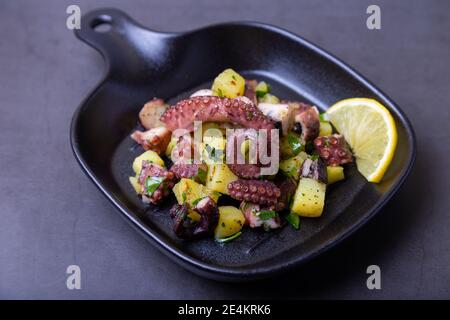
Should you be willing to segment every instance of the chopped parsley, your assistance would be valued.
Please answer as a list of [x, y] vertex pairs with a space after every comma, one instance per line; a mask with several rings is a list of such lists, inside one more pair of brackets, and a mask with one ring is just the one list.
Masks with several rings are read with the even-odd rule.
[[300, 220], [298, 215], [294, 213], [291, 212], [285, 217], [288, 222], [296, 229], [299, 229], [300, 224]]
[[[221, 149], [217, 149], [213, 147], [212, 147], [208, 144], [206, 144], [205, 147], [206, 150], [210, 159], [217, 162], [221, 161], [224, 153], [225, 152]], [[206, 173], [205, 174], [206, 176]]]
[[145, 186], [146, 194], [150, 196], [154, 193], [165, 179], [165, 177], [148, 177], [145, 181]]
[[199, 168], [197, 173], [196, 177], [198, 181], [199, 182], [203, 184], [207, 183], [206, 182], [206, 180], [207, 172], [201, 168]]
[[196, 206], [203, 198], [199, 198], [195, 199], [192, 203], [192, 206]]
[[303, 148], [303, 146], [301, 143], [299, 138], [293, 134], [291, 133], [289, 133], [287, 138], [289, 146], [292, 151], [292, 153], [294, 156], [298, 155]]
[[263, 210], [259, 212], [258, 217], [262, 220], [267, 220], [277, 216], [277, 213], [275, 211], [271, 210]]

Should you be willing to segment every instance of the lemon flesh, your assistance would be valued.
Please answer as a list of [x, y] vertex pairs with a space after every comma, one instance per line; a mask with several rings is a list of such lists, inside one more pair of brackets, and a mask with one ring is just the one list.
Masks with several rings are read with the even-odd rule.
[[395, 122], [389, 111], [381, 104], [375, 100], [364, 98], [352, 98], [339, 101], [327, 110], [330, 121], [339, 133], [342, 134], [350, 146], [356, 159], [358, 171], [370, 182], [380, 182], [390, 164], [396, 149], [397, 141], [397, 132]]

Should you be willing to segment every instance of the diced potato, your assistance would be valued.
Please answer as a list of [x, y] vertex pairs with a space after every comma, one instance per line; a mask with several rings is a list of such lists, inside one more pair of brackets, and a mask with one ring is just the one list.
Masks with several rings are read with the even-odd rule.
[[344, 168], [341, 166], [327, 166], [328, 184], [331, 184], [344, 179], [345, 177], [344, 172]]
[[280, 103], [280, 99], [274, 95], [267, 93], [261, 98], [259, 98], [259, 102], [262, 103], [278, 104]]
[[279, 169], [281, 170], [283, 174], [289, 177], [291, 177], [297, 181], [298, 181], [300, 174], [300, 169], [304, 161], [307, 157], [307, 154], [304, 152], [300, 152], [297, 156], [281, 161], [279, 165]]
[[228, 189], [227, 187], [230, 182], [238, 180], [238, 178], [229, 168], [226, 164], [215, 164], [208, 167], [208, 173], [206, 181], [206, 187], [210, 190], [216, 191], [225, 194], [229, 195]]
[[157, 164], [161, 166], [165, 166], [164, 162], [157, 153], [151, 150], [148, 150], [143, 153], [139, 156], [134, 159], [133, 164], [132, 166], [135, 173], [138, 174], [141, 172], [142, 166], [142, 161], [149, 161], [153, 163]]
[[203, 158], [206, 164], [218, 164], [222, 163], [225, 157], [226, 149], [226, 140], [221, 133], [219, 135], [219, 131], [215, 131], [210, 130], [209, 132], [216, 132], [210, 135], [205, 134], [203, 137], [203, 141], [202, 145], [203, 149]]
[[186, 203], [193, 207], [193, 204], [195, 201], [203, 198], [209, 196], [217, 203], [220, 194], [214, 191], [208, 189], [204, 186], [190, 179], [183, 178], [173, 187], [173, 191], [177, 200], [180, 205]]
[[333, 130], [332, 131], [332, 127], [330, 123], [331, 122], [322, 122], [321, 120], [320, 125], [319, 137], [320, 136], [326, 136], [331, 135]]
[[230, 236], [240, 231], [244, 225], [245, 221], [244, 215], [238, 208], [231, 206], [220, 206], [219, 209], [219, 215], [220, 213], [218, 224], [215, 230], [215, 239], [222, 239]]
[[240, 75], [232, 69], [226, 69], [220, 74], [216, 77], [214, 81], [212, 86], [212, 90], [214, 94], [220, 97], [235, 98], [244, 94], [245, 86], [245, 79]]
[[291, 208], [291, 212], [293, 212], [300, 216], [307, 217], [318, 217], [322, 214], [324, 206], [325, 199], [326, 185], [316, 180], [308, 178], [301, 178], [297, 188]]
[[138, 181], [138, 177], [137, 176], [135, 177], [130, 176], [129, 179], [129, 181], [132, 186], [137, 194], [140, 194], [141, 192], [141, 186]]

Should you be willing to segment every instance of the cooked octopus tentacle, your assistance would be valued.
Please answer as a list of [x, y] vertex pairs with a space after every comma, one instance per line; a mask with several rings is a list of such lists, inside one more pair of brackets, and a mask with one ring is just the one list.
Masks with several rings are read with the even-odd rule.
[[181, 239], [190, 240], [197, 239], [209, 236], [213, 234], [219, 219], [219, 212], [216, 203], [209, 197], [205, 197], [197, 203], [193, 210], [201, 215], [199, 222], [195, 223], [187, 219], [188, 212], [188, 208], [187, 204], [173, 206], [169, 212], [170, 216], [174, 219], [174, 225], [173, 229], [176, 235]]
[[149, 129], [164, 126], [164, 125], [160, 120], [161, 115], [167, 110], [167, 106], [162, 99], [154, 98], [154, 99], [146, 103], [143, 107], [139, 113], [139, 118], [141, 123], [144, 128]]
[[242, 97], [234, 99], [225, 98], [213, 96], [198, 96], [180, 101], [176, 104], [169, 107], [161, 117], [160, 120], [165, 123], [167, 128], [171, 131], [179, 128], [193, 130], [194, 121], [198, 121], [229, 122], [238, 124], [248, 128], [261, 129], [275, 129], [274, 122], [267, 117], [250, 101]]
[[[257, 147], [258, 141], [257, 131], [251, 129], [247, 130], [241, 130], [236, 130], [231, 134], [227, 136], [227, 159], [228, 165], [231, 171], [236, 175], [241, 178], [246, 179], [258, 179], [261, 175], [261, 170], [259, 164], [255, 163], [239, 163], [237, 158], [240, 157], [241, 162], [247, 162], [244, 155], [241, 154], [241, 147], [240, 143], [242, 143], [246, 140], [249, 140], [252, 147]], [[256, 159], [253, 159], [253, 162], [258, 162], [257, 153], [256, 155]], [[234, 154], [229, 154], [230, 150], [234, 150]], [[230, 148], [231, 144], [234, 148]]]
[[261, 177], [261, 169], [258, 165], [254, 164], [228, 164], [228, 166], [233, 173], [240, 178], [245, 179], [257, 179]]
[[303, 163], [300, 172], [301, 177], [314, 179], [326, 184], [328, 179], [327, 178], [327, 171], [326, 166], [322, 159], [319, 158], [314, 160], [310, 159], [306, 159]]
[[[142, 165], [142, 169], [139, 176], [138, 181], [142, 188], [141, 187], [142, 193], [141, 191], [142, 200], [147, 203], [151, 203], [156, 204], [160, 203], [164, 198], [168, 196], [175, 183], [175, 175], [161, 166], [147, 161], [143, 161]], [[153, 191], [149, 191], [146, 187], [147, 178], [160, 178], [160, 183], [158, 187]]]
[[178, 179], [184, 178], [193, 179], [197, 182], [201, 183], [205, 183], [206, 175], [208, 168], [206, 164], [192, 164], [179, 162], [172, 165], [169, 171], [173, 172]]
[[290, 104], [294, 108], [293, 113], [293, 117], [294, 121], [292, 130], [297, 133], [301, 134], [301, 138], [304, 143], [314, 139], [319, 135], [320, 129], [320, 121], [318, 112], [316, 108], [304, 103], [299, 102], [295, 102]]
[[267, 230], [270, 229], [275, 229], [281, 227], [281, 221], [278, 215], [274, 217], [264, 220], [259, 217], [260, 212], [264, 210], [269, 210], [273, 208], [262, 208], [259, 204], [243, 201], [240, 206], [240, 209], [243, 213], [245, 217], [247, 225], [252, 228], [263, 227]]
[[143, 132], [138, 130], [133, 133], [130, 137], [134, 140], [139, 144], [146, 150], [152, 150], [160, 154], [164, 153], [167, 147], [170, 142], [171, 136], [171, 132], [164, 127], [157, 127]]
[[343, 136], [338, 134], [332, 134], [334, 135], [319, 137], [314, 140], [314, 145], [320, 157], [325, 161], [327, 165], [332, 166], [338, 166], [342, 164], [348, 163], [353, 161], [352, 154]]
[[229, 183], [227, 187], [231, 197], [237, 200], [244, 201], [270, 206], [274, 206], [281, 194], [280, 190], [273, 182], [260, 180], [247, 180], [239, 179], [230, 183]]
[[292, 178], [283, 176], [283, 177], [278, 178], [275, 182], [278, 187], [280, 190], [281, 196], [279, 197], [275, 207], [276, 212], [277, 211], [282, 211], [289, 208], [288, 207], [291, 200], [291, 199], [295, 193], [297, 186], [297, 185], [296, 181]]

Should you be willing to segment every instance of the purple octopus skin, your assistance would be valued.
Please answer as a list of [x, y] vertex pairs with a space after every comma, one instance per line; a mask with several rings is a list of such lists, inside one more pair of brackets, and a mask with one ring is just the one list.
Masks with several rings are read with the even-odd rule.
[[275, 182], [279, 189], [281, 194], [275, 206], [275, 210], [278, 211], [282, 211], [289, 208], [289, 204], [297, 188], [297, 184], [295, 180], [293, 178], [282, 176], [283, 177], [280, 176]]
[[290, 103], [294, 109], [293, 116], [294, 120], [294, 124], [292, 130], [297, 133], [301, 134], [301, 138], [304, 143], [315, 139], [319, 135], [320, 129], [320, 122], [319, 115], [316, 109], [310, 105], [303, 103], [299, 102]]
[[229, 169], [237, 176], [240, 178], [245, 179], [256, 179], [260, 178], [261, 174], [261, 170], [259, 166], [255, 164], [228, 164]]
[[177, 179], [186, 178], [191, 179], [191, 178], [195, 181], [199, 183], [205, 183], [208, 168], [206, 164], [193, 164], [185, 163], [179, 162], [181, 163], [176, 163], [171, 166], [170, 171], [173, 172]]
[[[175, 175], [161, 166], [156, 164], [151, 163], [148, 161], [142, 161], [142, 169], [139, 176], [138, 181], [142, 188], [142, 194], [141, 192], [142, 199], [145, 203], [149, 203], [156, 204], [160, 203], [164, 198], [168, 196], [175, 183]], [[164, 179], [156, 190], [150, 194], [146, 191], [145, 187], [146, 181], [148, 177], [163, 177]]]
[[213, 122], [231, 122], [248, 128], [259, 129], [275, 129], [273, 121], [264, 115], [249, 99], [240, 97], [233, 99], [214, 96], [197, 96], [180, 101], [176, 104], [169, 107], [159, 119], [166, 124], [167, 129], [173, 131], [180, 128], [192, 131], [194, 128], [194, 121]]
[[327, 184], [328, 181], [326, 165], [323, 161], [323, 160], [319, 158], [314, 160], [310, 159], [306, 159], [303, 163], [301, 167], [300, 172], [301, 177], [306, 178], [310, 178], [321, 182]]
[[270, 206], [274, 206], [281, 194], [280, 190], [273, 182], [261, 180], [247, 180], [239, 179], [230, 183], [229, 183], [227, 187], [231, 197], [237, 200], [250, 202], [262, 205]]
[[338, 134], [334, 134], [327, 136], [319, 137], [314, 140], [314, 145], [320, 157], [325, 161], [327, 165], [332, 166], [337, 166], [348, 163], [352, 162], [353, 160], [352, 154], [343, 136]]
[[199, 222], [195, 223], [187, 219], [188, 211], [189, 208], [187, 204], [180, 205], [178, 204], [174, 205], [169, 212], [169, 214], [175, 221], [173, 228], [174, 232], [178, 238], [186, 240], [193, 240], [210, 236], [213, 234], [219, 219], [219, 211], [215, 202], [209, 197], [205, 197], [197, 203], [197, 205], [192, 209], [201, 215]]

